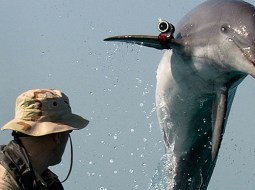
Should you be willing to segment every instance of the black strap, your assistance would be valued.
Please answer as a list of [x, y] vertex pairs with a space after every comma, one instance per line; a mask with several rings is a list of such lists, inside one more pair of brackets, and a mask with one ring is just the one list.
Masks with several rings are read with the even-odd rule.
[[64, 190], [64, 189], [56, 174], [55, 174], [48, 169], [49, 170], [47, 170], [44, 172], [43, 173], [41, 176], [44, 181], [47, 182], [47, 190]]

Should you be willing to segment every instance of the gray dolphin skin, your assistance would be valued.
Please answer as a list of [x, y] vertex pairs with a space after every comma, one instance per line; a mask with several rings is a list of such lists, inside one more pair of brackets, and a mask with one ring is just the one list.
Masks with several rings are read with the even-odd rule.
[[166, 150], [166, 154], [172, 154], [171, 161], [173, 166], [166, 177], [171, 178], [172, 183], [168, 186], [167, 190], [206, 190], [214, 169], [231, 106], [238, 86], [244, 78], [248, 75], [255, 77], [255, 10], [254, 6], [243, 1], [235, 0], [209, 0], [199, 5], [190, 12], [180, 21], [175, 30], [174, 26], [165, 21], [161, 21], [158, 28], [161, 32], [159, 36], [139, 35], [132, 35], [116, 36], [104, 39], [107, 41], [115, 41], [133, 43], [158, 49], [166, 49], [158, 68], [157, 73], [156, 100], [157, 114], [164, 140]]

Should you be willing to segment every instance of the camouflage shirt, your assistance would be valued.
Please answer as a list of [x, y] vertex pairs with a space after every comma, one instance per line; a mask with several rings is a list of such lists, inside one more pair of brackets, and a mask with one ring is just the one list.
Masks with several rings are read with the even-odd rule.
[[64, 190], [64, 189], [57, 176], [51, 170], [46, 170], [41, 176], [34, 173], [33, 169], [26, 153], [23, 147], [19, 145], [16, 141], [12, 141], [7, 145], [1, 146], [0, 149], [0, 189], [3, 190]]

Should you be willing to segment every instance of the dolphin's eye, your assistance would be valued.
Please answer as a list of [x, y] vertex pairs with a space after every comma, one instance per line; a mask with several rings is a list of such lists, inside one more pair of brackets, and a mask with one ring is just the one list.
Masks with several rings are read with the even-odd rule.
[[231, 28], [229, 24], [223, 24], [221, 27], [221, 32], [224, 33], [228, 33], [229, 29]]

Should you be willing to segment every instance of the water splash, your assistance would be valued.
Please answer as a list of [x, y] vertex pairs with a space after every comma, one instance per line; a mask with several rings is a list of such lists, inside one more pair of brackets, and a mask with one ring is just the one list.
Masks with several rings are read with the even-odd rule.
[[156, 172], [152, 178], [148, 190], [162, 190], [171, 189], [173, 188], [175, 184], [174, 180], [176, 167], [176, 160], [175, 156], [173, 152], [174, 142], [167, 152], [167, 154], [163, 155], [158, 165]]

